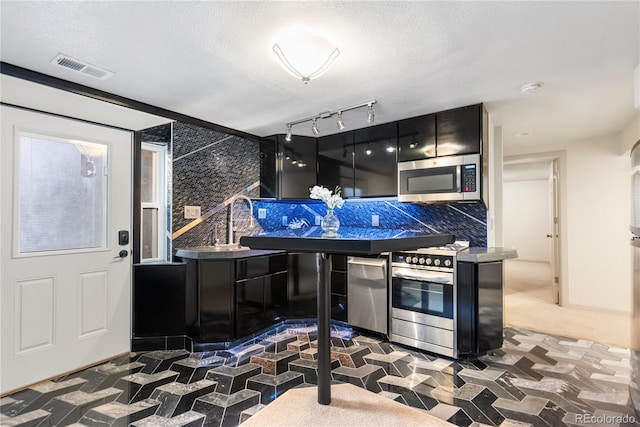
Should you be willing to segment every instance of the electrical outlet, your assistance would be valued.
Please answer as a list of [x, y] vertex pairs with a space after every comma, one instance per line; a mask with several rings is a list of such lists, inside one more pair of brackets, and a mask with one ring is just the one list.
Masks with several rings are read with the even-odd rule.
[[285, 226], [288, 224], [288, 217], [286, 216], [282, 216], [282, 225]]
[[196, 219], [200, 217], [201, 215], [201, 207], [199, 206], [184, 206], [184, 218], [187, 219]]
[[322, 221], [322, 217], [318, 215], [316, 215], [315, 218], [315, 225], [317, 226], [321, 225]]
[[371, 225], [374, 227], [378, 227], [379, 225], [379, 215], [372, 215], [371, 218]]
[[265, 219], [266, 217], [266, 208], [258, 208], [258, 219]]

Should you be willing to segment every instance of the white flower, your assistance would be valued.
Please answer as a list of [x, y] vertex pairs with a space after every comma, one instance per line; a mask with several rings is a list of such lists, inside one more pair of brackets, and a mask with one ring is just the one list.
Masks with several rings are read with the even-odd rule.
[[322, 186], [316, 185], [310, 189], [310, 198], [322, 200], [326, 204], [329, 209], [342, 208], [344, 201], [340, 195], [341, 189], [338, 185], [333, 192], [326, 188]]

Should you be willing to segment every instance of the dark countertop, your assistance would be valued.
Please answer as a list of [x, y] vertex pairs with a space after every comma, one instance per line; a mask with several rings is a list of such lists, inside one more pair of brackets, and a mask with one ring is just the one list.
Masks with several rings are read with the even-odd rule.
[[378, 254], [383, 252], [415, 249], [425, 247], [440, 246], [454, 242], [454, 236], [450, 234], [428, 234], [421, 232], [398, 230], [389, 230], [370, 228], [352, 228], [344, 227], [339, 229], [337, 237], [323, 237], [321, 228], [316, 226], [292, 230], [288, 229], [259, 235], [241, 237], [240, 244], [255, 249], [272, 249], [303, 252], [320, 252], [350, 254]]
[[511, 248], [495, 247], [472, 247], [458, 252], [456, 261], [477, 263], [503, 261], [502, 260], [517, 258], [517, 251]]
[[194, 247], [177, 249], [176, 256], [188, 259], [205, 260], [214, 260], [218, 259], [225, 260], [240, 259], [250, 257], [261, 256], [282, 253], [285, 251], [279, 250], [264, 250], [239, 247], [238, 249], [230, 250], [219, 249], [214, 246], [201, 246], [199, 247]]

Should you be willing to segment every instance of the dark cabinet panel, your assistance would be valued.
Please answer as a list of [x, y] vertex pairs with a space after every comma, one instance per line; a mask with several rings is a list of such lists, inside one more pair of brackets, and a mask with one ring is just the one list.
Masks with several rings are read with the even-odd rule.
[[331, 259], [331, 269], [334, 270], [346, 271], [347, 267], [347, 255], [332, 254]]
[[331, 271], [331, 292], [334, 293], [346, 295], [347, 291], [347, 273], [343, 271]]
[[316, 138], [301, 136], [294, 136], [290, 142], [286, 142], [283, 135], [279, 135], [278, 138], [282, 147], [283, 156], [279, 198], [284, 199], [307, 199], [309, 196], [309, 188], [316, 184]]
[[186, 282], [186, 264], [171, 263], [173, 264], [145, 264], [133, 265], [133, 321], [132, 334], [134, 338], [141, 337], [176, 336], [185, 334]]
[[287, 269], [287, 256], [285, 253], [277, 255], [259, 256], [242, 259], [236, 261], [236, 279], [239, 280], [268, 274], [269, 272], [283, 271]]
[[337, 186], [342, 187], [342, 197], [352, 197], [354, 193], [353, 146], [353, 131], [318, 138], [318, 176], [317, 183], [332, 190]]
[[259, 278], [248, 279], [236, 282], [236, 302], [235, 337], [237, 338], [246, 336], [263, 328], [264, 326], [264, 277], [257, 277]]
[[482, 121], [482, 104], [475, 105], [454, 109], [436, 113], [436, 136], [437, 140], [436, 151], [437, 156], [442, 156], [481, 153], [482, 135], [481, 127]]
[[436, 153], [436, 118], [435, 114], [431, 114], [404, 120], [398, 122], [398, 161], [409, 161], [435, 157]]
[[347, 316], [347, 299], [346, 295], [336, 294], [331, 293], [331, 318], [335, 320], [346, 322], [348, 321]]
[[287, 293], [288, 299], [288, 318], [313, 318], [317, 317], [317, 278], [316, 257], [316, 253], [288, 253], [288, 276], [287, 285], [288, 289]]
[[283, 320], [287, 315], [287, 304], [288, 300], [287, 295], [287, 271], [267, 276], [264, 279], [264, 319], [265, 327]]
[[354, 195], [359, 197], [374, 196], [392, 196], [397, 194], [397, 164], [396, 160], [397, 142], [397, 126], [395, 122], [361, 129], [354, 131], [354, 178], [355, 186]]
[[457, 262], [457, 293], [458, 315], [457, 319], [458, 335], [458, 347], [461, 354], [481, 354], [502, 347], [503, 341], [503, 266], [501, 261], [497, 262], [479, 263]]
[[201, 342], [215, 342], [226, 341], [232, 338], [234, 333], [233, 328], [234, 324], [233, 301], [234, 296], [232, 291], [233, 275], [233, 263], [226, 261], [198, 261], [199, 317], [197, 327], [197, 340]]

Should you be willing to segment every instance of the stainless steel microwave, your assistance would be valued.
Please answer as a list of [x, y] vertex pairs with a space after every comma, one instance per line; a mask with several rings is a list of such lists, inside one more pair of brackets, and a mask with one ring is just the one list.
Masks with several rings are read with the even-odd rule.
[[477, 154], [440, 157], [414, 161], [398, 162], [398, 200], [404, 202], [452, 201], [473, 200], [482, 200], [481, 183], [481, 156]]

